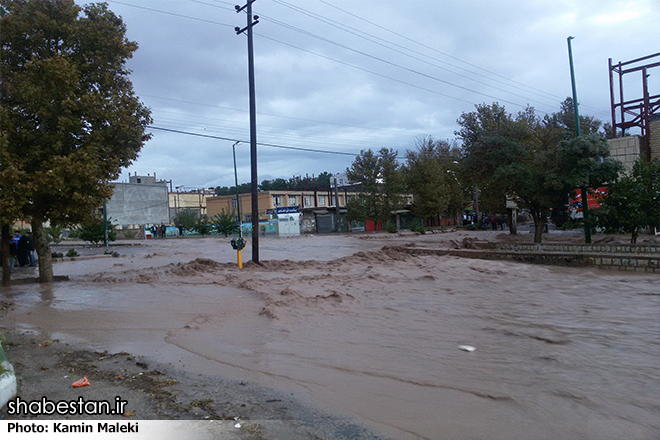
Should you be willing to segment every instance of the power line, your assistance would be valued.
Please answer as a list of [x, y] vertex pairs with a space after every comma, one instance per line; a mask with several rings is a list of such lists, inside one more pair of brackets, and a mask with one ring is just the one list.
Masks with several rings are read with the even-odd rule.
[[[416, 50], [382, 38], [361, 30], [344, 24], [337, 21], [293, 5], [281, 0], [273, 0], [274, 2], [317, 20], [348, 33], [413, 59], [450, 73], [500, 91], [547, 106], [555, 107], [555, 104], [549, 104], [532, 99], [494, 86], [479, 80], [472, 78], [463, 76], [457, 72], [428, 61], [428, 59], [434, 60], [469, 73], [485, 78], [492, 81], [512, 87], [520, 88], [496, 79], [490, 78], [484, 75], [460, 67]], [[405, 52], [410, 52], [424, 57], [423, 59]], [[371, 24], [382, 28], [382, 27], [367, 20], [363, 20]], [[531, 92], [539, 96], [543, 96], [535, 92]], [[353, 16], [359, 18], [357, 15], [348, 13]], [[276, 20], [270, 19], [277, 24]]]
[[[258, 116], [266, 116], [304, 122], [310, 122], [320, 124], [363, 129], [379, 131], [387, 131], [395, 133], [409, 133], [409, 130], [401, 130], [389, 128], [373, 127], [356, 125], [336, 122], [316, 120], [314, 119], [286, 116], [270, 113], [258, 112]], [[139, 94], [142, 96], [156, 99], [167, 100], [174, 102], [189, 104], [239, 112], [248, 113], [248, 110], [202, 103], [191, 101], [169, 98], [146, 94]], [[295, 48], [301, 50], [305, 49]], [[287, 44], [282, 42], [281, 44]], [[464, 101], [470, 103], [472, 102], [466, 101]]]
[[[334, 151], [299, 147], [288, 146], [266, 143], [256, 143], [261, 146], [267, 147], [290, 150], [337, 155], [346, 155], [355, 157], [360, 155], [358, 153], [354, 153]], [[171, 129], [162, 127], [152, 126], [151, 125], [147, 128], [168, 132], [205, 138], [235, 142], [240, 142], [245, 144], [249, 144], [249, 141], [235, 138], [222, 137], [220, 136], [203, 134], [180, 130]]]
[[[482, 95], [501, 102], [524, 108], [525, 106], [465, 87], [441, 79], [406, 67], [349, 47], [325, 38], [284, 23], [271, 18], [271, 22], [282, 26], [335, 45], [381, 62], [427, 78], [433, 80], [474, 93]], [[234, 25], [199, 18], [142, 6], [135, 5], [117, 0], [109, 0], [118, 4], [168, 15], [234, 28]], [[474, 102], [462, 99], [421, 87], [416, 87], [423, 90], [438, 94], [452, 99], [456, 99], [474, 105]], [[320, 55], [310, 51], [307, 51], [294, 45], [290, 45], [274, 38], [269, 38], [273, 41], [313, 54]], [[330, 57], [325, 57], [329, 60], [356, 68], [358, 67], [340, 61]], [[360, 69], [368, 73], [391, 79], [385, 75], [378, 74], [367, 69]], [[208, 6], [219, 7], [198, 0], [191, 0]], [[403, 84], [415, 87], [413, 84], [403, 81], [397, 81]], [[263, 35], [261, 37], [268, 38]]]
[[[474, 105], [474, 102], [470, 101], [443, 93], [434, 90], [419, 86], [415, 84], [401, 80], [382, 74], [380, 74], [371, 70], [338, 60], [334, 58], [293, 45], [261, 34], [256, 34], [261, 37], [296, 49], [338, 63], [355, 69], [400, 83], [409, 86], [425, 91], [459, 101]], [[519, 105], [514, 103], [517, 107]]]
[[[345, 45], [321, 36], [271, 18], [270, 21], [281, 26], [295, 31], [319, 40], [336, 46], [363, 56], [400, 69], [426, 78], [435, 81], [454, 87], [473, 93], [481, 95], [495, 100], [524, 108], [526, 106], [500, 98], [444, 80], [435, 76], [428, 74], [419, 71], [387, 60], [357, 49]], [[338, 60], [328, 57], [328, 59], [338, 62]], [[278, 40], [272, 39], [271, 40], [285, 44]], [[364, 70], [373, 74], [374, 72], [364, 69]], [[265, 36], [260, 34], [264, 38]], [[349, 64], [341, 62], [343, 64]]]
[[[387, 32], [411, 42], [445, 56], [503, 79], [536, 91], [553, 98], [562, 99], [564, 98], [549, 93], [537, 88], [525, 84], [511, 79], [507, 77], [463, 60], [459, 58], [413, 39], [405, 35], [396, 32], [384, 26], [378, 24], [363, 17], [341, 8], [323, 0], [317, 0], [322, 3], [351, 16], [374, 26]], [[478, 73], [447, 63], [452, 66], [480, 76], [484, 76]]]
[[108, 0], [108, 1], [127, 6], [135, 8], [163, 14], [183, 18], [189, 19], [212, 24], [233, 28], [234, 28], [234, 25], [223, 23], [218, 22], [197, 17], [194, 17], [176, 13], [170, 12], [148, 7], [140, 6], [116, 0]]

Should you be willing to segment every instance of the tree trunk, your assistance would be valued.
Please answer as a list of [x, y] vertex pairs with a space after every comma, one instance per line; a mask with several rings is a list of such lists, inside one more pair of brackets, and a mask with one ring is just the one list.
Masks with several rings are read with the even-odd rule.
[[631, 244], [636, 244], [637, 240], [638, 237], [640, 232], [640, 228], [635, 228], [632, 233], [631, 238]]
[[38, 256], [39, 278], [39, 283], [53, 283], [52, 256], [49, 244], [45, 236], [43, 225], [43, 222], [36, 220], [31, 221], [35, 248]]
[[531, 214], [534, 221], [535, 226], [534, 243], [542, 243], [542, 236], [546, 221], [547, 221], [546, 217], [543, 213], [536, 211], [531, 211]]
[[10, 248], [9, 243], [12, 238], [10, 235], [10, 224], [2, 224], [1, 229], [1, 239], [2, 261], [2, 287], [9, 287], [11, 283], [10, 253]]

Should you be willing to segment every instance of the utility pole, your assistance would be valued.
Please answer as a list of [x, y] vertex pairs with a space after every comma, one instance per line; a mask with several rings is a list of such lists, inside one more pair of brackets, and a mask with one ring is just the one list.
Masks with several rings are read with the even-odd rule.
[[257, 149], [256, 122], [256, 108], [253, 47], [253, 34], [252, 29], [258, 22], [258, 16], [254, 16], [254, 22], [252, 12], [252, 3], [257, 0], [248, 0], [246, 5], [241, 7], [237, 5], [235, 7], [237, 13], [246, 10], [247, 16], [247, 26], [244, 28], [236, 27], [235, 30], [238, 35], [246, 31], [248, 44], [248, 68], [249, 90], [250, 122], [250, 128], [251, 186], [252, 224], [252, 262], [259, 264], [259, 220], [258, 197]]
[[[572, 51], [571, 40], [575, 38], [570, 35], [567, 39], [568, 47], [571, 78], [574, 110], [576, 136], [578, 139], [581, 135], [579, 115], [576, 85], [574, 70]], [[585, 243], [587, 244], [591, 244], [591, 233], [590, 224], [588, 218], [588, 200], [587, 187], [580, 187], [582, 203]]]

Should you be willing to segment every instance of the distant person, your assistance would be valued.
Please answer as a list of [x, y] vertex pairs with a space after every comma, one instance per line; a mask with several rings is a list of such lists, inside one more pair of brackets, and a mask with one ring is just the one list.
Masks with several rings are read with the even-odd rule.
[[17, 256], [20, 267], [25, 267], [29, 266], [30, 261], [29, 254], [29, 244], [28, 239], [26, 235], [22, 235], [18, 241], [17, 246]]
[[17, 244], [12, 240], [9, 245], [9, 258], [10, 272], [12, 273], [14, 272], [14, 268], [17, 258]]
[[508, 226], [508, 217], [506, 214], [504, 215], [499, 216], [499, 221], [501, 229], [501, 230], [505, 230], [505, 227]]
[[28, 238], [27, 236], [30, 264], [32, 267], [36, 266], [36, 251], [34, 243], [34, 240], [32, 235], [31, 232], [28, 232]]

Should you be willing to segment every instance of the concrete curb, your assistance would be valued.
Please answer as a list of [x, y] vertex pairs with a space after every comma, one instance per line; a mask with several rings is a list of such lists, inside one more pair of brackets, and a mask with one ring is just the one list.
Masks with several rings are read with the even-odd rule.
[[0, 410], [7, 402], [15, 397], [17, 393], [17, 382], [13, 367], [9, 362], [0, 343]]
[[660, 258], [657, 254], [651, 255], [592, 253], [560, 252], [540, 251], [525, 251], [482, 249], [434, 249], [411, 247], [394, 246], [390, 247], [412, 255], [436, 255], [491, 260], [507, 260], [525, 263], [574, 267], [595, 267], [606, 270], [632, 271], [650, 273], [660, 273]]

